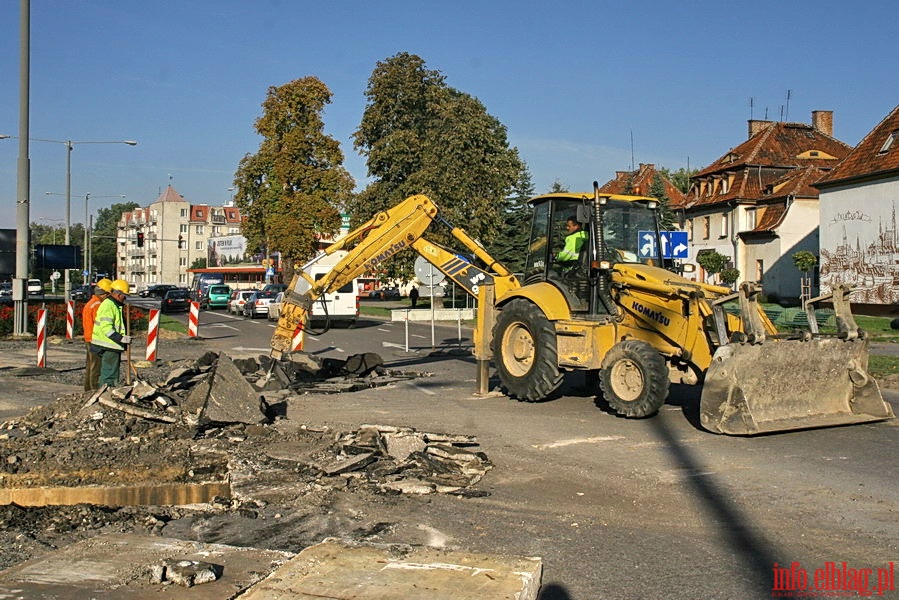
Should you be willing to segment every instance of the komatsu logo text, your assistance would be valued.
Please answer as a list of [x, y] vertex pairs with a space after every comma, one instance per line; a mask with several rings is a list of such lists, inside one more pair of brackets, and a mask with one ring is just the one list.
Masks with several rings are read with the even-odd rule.
[[665, 326], [670, 326], [670, 318], [658, 311], [654, 310], [635, 301], [631, 304], [634, 311], [643, 315], [649, 319], [653, 320]]
[[406, 243], [403, 240], [395, 243], [385, 250], [366, 262], [369, 269], [374, 269], [377, 265], [386, 260], [407, 247]]

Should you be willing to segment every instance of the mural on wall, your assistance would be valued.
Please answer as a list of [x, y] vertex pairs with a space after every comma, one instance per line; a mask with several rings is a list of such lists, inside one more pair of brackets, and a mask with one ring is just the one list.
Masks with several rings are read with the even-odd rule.
[[876, 207], [867, 207], [863, 210], [845, 210], [827, 214], [822, 211], [820, 272], [821, 292], [828, 293], [837, 285], [845, 283], [854, 287], [850, 297], [850, 302], [872, 304], [889, 304], [899, 302], [899, 235], [897, 231], [896, 204], [895, 199], [890, 206], [885, 203], [881, 210]]

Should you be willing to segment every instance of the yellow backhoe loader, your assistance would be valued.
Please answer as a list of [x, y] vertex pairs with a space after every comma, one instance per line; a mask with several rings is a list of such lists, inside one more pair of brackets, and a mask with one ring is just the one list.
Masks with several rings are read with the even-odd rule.
[[[303, 267], [290, 284], [272, 340], [272, 357], [279, 358], [296, 346], [315, 300], [409, 248], [418, 253], [479, 301], [474, 338], [479, 390], [485, 392], [492, 358], [506, 394], [524, 401], [543, 401], [559, 388], [564, 372], [585, 371], [614, 411], [629, 418], [654, 415], [667, 399], [670, 381], [703, 386], [700, 405], [700, 424], [711, 432], [740, 435], [888, 419], [894, 415], [867, 369], [867, 341], [855, 323], [848, 305], [848, 289], [838, 289], [833, 296], [838, 332], [827, 335], [819, 333], [810, 317], [811, 331], [780, 335], [758, 303], [759, 287], [744, 283], [738, 291], [687, 280], [661, 249], [670, 239], [658, 229], [658, 202], [650, 197], [600, 194], [594, 181], [594, 193], [556, 193], [533, 198], [533, 218], [524, 272], [521, 280], [460, 229], [445, 221], [430, 198], [418, 194], [383, 212], [329, 247], [322, 256], [344, 249], [348, 254], [318, 281], [304, 273], [318, 258]], [[472, 261], [423, 237], [433, 223], [443, 224], [476, 260]]]

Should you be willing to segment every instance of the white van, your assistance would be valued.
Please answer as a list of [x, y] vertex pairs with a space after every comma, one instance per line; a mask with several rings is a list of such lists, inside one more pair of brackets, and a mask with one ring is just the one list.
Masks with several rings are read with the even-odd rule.
[[[309, 319], [316, 324], [323, 324], [329, 320], [332, 325], [339, 323], [351, 327], [357, 320], [359, 313], [358, 281], [354, 279], [336, 291], [326, 294], [314, 303]], [[339, 251], [323, 258], [307, 268], [306, 272], [316, 281], [322, 278], [326, 274], [347, 254], [343, 251]], [[299, 282], [297, 292], [303, 294], [309, 287], [302, 278]]]

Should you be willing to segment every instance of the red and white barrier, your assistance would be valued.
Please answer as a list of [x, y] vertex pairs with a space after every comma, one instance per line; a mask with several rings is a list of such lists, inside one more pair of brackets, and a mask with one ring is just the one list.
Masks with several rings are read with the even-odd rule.
[[148, 329], [146, 345], [146, 360], [152, 362], [156, 360], [156, 355], [158, 335], [160, 316], [159, 318], [160, 310], [156, 309], [150, 309], [149, 314]]
[[190, 304], [190, 308], [188, 324], [188, 333], [189, 337], [197, 337], [198, 333], [199, 302], [193, 300]]
[[304, 335], [304, 330], [302, 322], [297, 326], [293, 334], [292, 339], [291, 351], [302, 351], [303, 347]]
[[66, 303], [66, 339], [70, 340], [73, 339], [74, 331], [74, 300], [67, 300]]
[[38, 310], [37, 331], [37, 367], [46, 367], [46, 329], [47, 309], [43, 308]]

